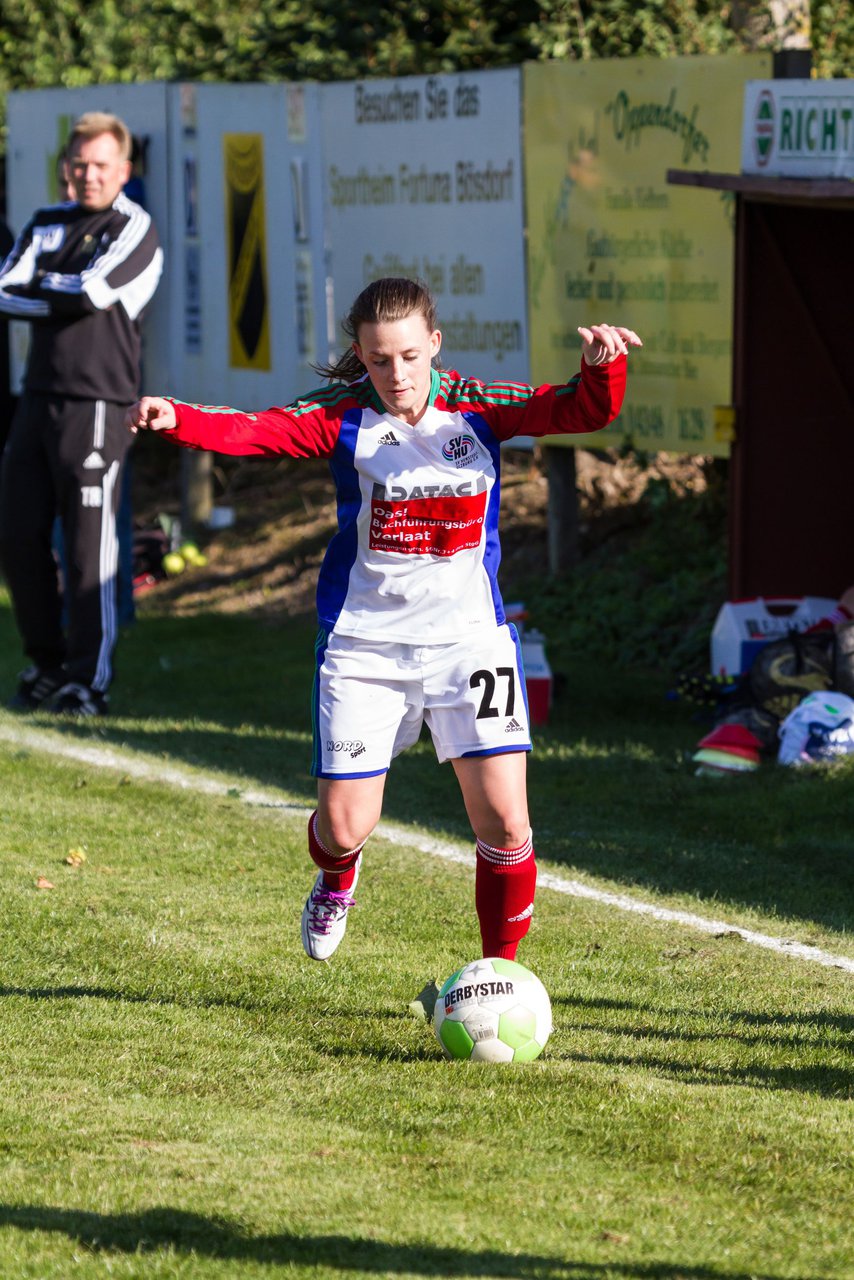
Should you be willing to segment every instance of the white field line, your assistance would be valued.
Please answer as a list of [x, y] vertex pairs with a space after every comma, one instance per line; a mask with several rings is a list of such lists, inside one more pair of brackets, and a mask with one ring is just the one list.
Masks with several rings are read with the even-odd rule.
[[[250, 790], [136, 754], [125, 754], [121, 750], [72, 741], [26, 727], [0, 723], [0, 739], [16, 747], [55, 755], [100, 768], [110, 768], [140, 780], [162, 783], [203, 794], [225, 796], [237, 792], [246, 805], [278, 809], [307, 820], [312, 810], [300, 801], [283, 799], [281, 794]], [[793, 940], [771, 936], [720, 920], [714, 920], [689, 912], [659, 906], [627, 895], [614, 893], [539, 869], [537, 888], [592, 901], [623, 911], [644, 916], [666, 923], [679, 924], [712, 936], [735, 935], [752, 945], [785, 955], [854, 973], [854, 959], [834, 954]], [[471, 848], [430, 837], [391, 823], [381, 822], [375, 832], [380, 837], [447, 861], [473, 867], [475, 860]]]

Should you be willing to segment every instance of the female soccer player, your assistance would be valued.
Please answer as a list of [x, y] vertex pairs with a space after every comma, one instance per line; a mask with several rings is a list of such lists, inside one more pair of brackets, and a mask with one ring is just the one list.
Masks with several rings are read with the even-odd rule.
[[386, 774], [392, 758], [417, 740], [426, 721], [440, 761], [452, 761], [476, 841], [475, 901], [484, 955], [513, 959], [533, 916], [536, 870], [526, 795], [526, 754], [531, 748], [523, 669], [515, 627], [507, 623], [497, 583], [500, 444], [513, 437], [596, 431], [617, 416], [623, 399], [628, 347], [642, 345], [633, 330], [604, 324], [581, 329], [582, 369], [566, 385], [533, 387], [509, 382], [484, 383], [435, 367], [441, 343], [434, 300], [423, 283], [386, 277], [371, 284], [356, 298], [344, 327], [353, 345], [336, 364], [317, 368], [331, 382], [285, 407], [250, 413], [144, 396], [127, 411], [126, 426], [166, 432], [182, 445], [234, 455], [328, 456], [337, 491], [338, 526], [320, 570], [317, 597], [320, 628], [313, 696], [313, 774], [318, 780], [318, 803], [308, 825], [309, 854], [319, 869], [302, 914], [302, 942], [309, 957], [327, 961], [342, 940], [358, 877], [363, 846], [380, 818]]

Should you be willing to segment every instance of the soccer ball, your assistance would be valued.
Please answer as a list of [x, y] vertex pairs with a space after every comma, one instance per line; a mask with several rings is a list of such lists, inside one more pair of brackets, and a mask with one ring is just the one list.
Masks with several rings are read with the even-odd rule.
[[450, 976], [440, 989], [435, 1005], [433, 1023], [435, 1033], [446, 1055], [451, 1058], [476, 1061], [508, 1063], [534, 1060], [542, 1051], [552, 1031], [552, 1016], [549, 996], [541, 981], [529, 970], [517, 962], [499, 958], [488, 958], [468, 964]]

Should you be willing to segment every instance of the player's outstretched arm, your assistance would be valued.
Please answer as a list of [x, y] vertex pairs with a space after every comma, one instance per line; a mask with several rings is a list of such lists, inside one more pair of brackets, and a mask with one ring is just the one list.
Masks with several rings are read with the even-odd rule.
[[175, 429], [177, 420], [174, 404], [161, 397], [143, 396], [127, 410], [124, 420], [125, 427], [134, 435], [139, 429], [159, 431]]
[[627, 355], [630, 346], [643, 346], [642, 341], [634, 331], [625, 327], [599, 324], [588, 327], [579, 327], [578, 331], [582, 338], [582, 353], [584, 361], [589, 365], [601, 365], [610, 363], [621, 355]]

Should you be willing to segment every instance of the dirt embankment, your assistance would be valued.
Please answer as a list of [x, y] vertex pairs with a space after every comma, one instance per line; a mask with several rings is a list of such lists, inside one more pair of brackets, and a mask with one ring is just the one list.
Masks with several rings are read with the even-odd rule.
[[[283, 459], [278, 462], [247, 460], [218, 462], [215, 471], [215, 503], [235, 508], [236, 520], [232, 528], [213, 533], [197, 530], [193, 537], [206, 552], [208, 564], [161, 582], [138, 596], [139, 607], [183, 613], [257, 611], [271, 619], [312, 613], [316, 575], [326, 546], [335, 529], [336, 515], [332, 483], [326, 462]], [[576, 461], [582, 547], [589, 547], [632, 523], [635, 506], [650, 483], [667, 486], [678, 494], [704, 490], [707, 474], [703, 459], [660, 454], [646, 460], [577, 450]], [[548, 483], [542, 450], [508, 452], [504, 455], [502, 479], [502, 577], [505, 582], [523, 582], [529, 574], [542, 575], [546, 560]], [[134, 513], [137, 527], [154, 526], [160, 513], [176, 516], [180, 510], [180, 458], [161, 447], [157, 454], [146, 448], [136, 463]]]

